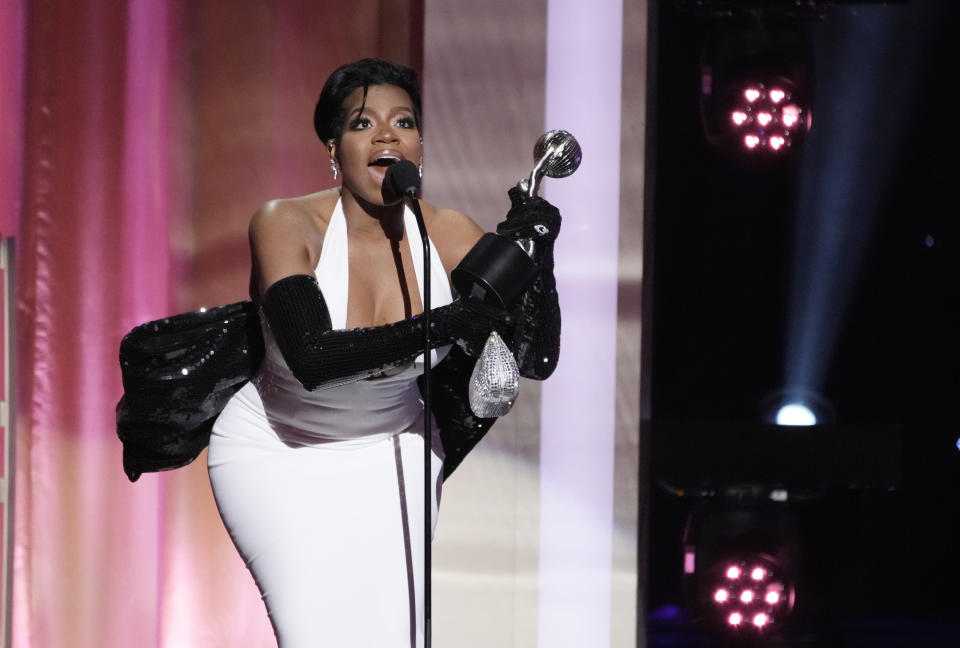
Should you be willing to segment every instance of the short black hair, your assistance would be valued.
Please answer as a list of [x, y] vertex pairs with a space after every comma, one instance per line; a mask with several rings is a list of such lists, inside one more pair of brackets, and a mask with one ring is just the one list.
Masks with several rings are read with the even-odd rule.
[[314, 127], [319, 138], [325, 144], [331, 139], [338, 143], [342, 134], [346, 112], [344, 105], [346, 98], [359, 87], [364, 89], [364, 104], [366, 99], [367, 88], [372, 85], [392, 85], [404, 90], [409, 96], [413, 105], [414, 119], [419, 130], [421, 122], [421, 102], [417, 72], [411, 68], [380, 58], [366, 58], [361, 60], [343, 65], [332, 73], [324, 85], [314, 111]]

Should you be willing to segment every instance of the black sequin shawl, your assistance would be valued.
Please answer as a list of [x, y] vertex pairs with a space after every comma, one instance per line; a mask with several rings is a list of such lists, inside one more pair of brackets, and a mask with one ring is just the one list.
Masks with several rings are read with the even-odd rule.
[[[217, 417], [231, 397], [251, 378], [263, 358], [264, 344], [256, 305], [250, 300], [183, 314], [139, 325], [123, 338], [119, 349], [124, 393], [116, 408], [118, 435], [123, 444], [123, 468], [129, 479], [135, 482], [142, 473], [179, 468], [192, 462], [209, 442], [210, 431]], [[443, 361], [432, 371], [431, 407], [438, 425], [445, 455], [444, 477], [448, 477], [497, 420], [475, 417], [468, 406], [467, 387], [475, 360], [455, 346]]]

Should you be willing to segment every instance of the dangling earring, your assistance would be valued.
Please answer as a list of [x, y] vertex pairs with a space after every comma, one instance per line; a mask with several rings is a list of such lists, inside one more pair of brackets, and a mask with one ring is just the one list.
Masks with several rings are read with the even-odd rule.
[[[421, 151], [421, 156], [419, 162], [418, 168], [419, 176], [422, 180], [423, 174], [423, 155]], [[422, 136], [419, 140], [419, 144], [423, 147], [423, 139]]]
[[335, 140], [330, 138], [327, 142], [328, 153], [330, 154], [330, 162], [333, 178], [335, 181], [338, 177], [338, 167], [334, 156], [334, 152]]

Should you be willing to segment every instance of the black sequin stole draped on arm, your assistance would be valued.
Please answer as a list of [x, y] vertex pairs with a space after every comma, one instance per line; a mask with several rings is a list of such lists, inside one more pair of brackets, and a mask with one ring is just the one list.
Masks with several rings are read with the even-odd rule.
[[250, 378], [262, 360], [264, 348], [257, 307], [252, 301], [245, 301], [147, 322], [134, 328], [121, 341], [119, 357], [123, 381], [124, 393], [116, 408], [117, 433], [123, 444], [123, 468], [129, 479], [135, 482], [142, 473], [179, 468], [192, 462], [207, 445], [214, 421], [230, 399]]

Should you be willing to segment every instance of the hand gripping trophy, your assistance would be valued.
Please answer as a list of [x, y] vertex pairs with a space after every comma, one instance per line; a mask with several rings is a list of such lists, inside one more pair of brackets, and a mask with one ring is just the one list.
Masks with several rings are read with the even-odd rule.
[[[452, 280], [460, 295], [489, 302], [507, 308], [525, 291], [537, 274], [536, 256], [537, 237], [527, 237], [516, 240], [497, 234], [487, 232], [452, 273]], [[469, 393], [470, 407], [477, 416], [485, 418], [502, 416], [510, 410], [519, 392], [519, 371], [513, 354], [497, 333], [492, 332], [477, 362], [471, 378]], [[562, 178], [571, 175], [579, 167], [582, 157], [580, 145], [572, 134], [563, 130], [551, 130], [541, 136], [535, 144], [533, 155], [535, 164], [528, 177], [520, 180], [511, 192], [514, 199], [523, 202], [536, 198], [543, 177]], [[545, 225], [537, 225], [534, 229], [538, 235], [545, 236], [549, 234]]]

